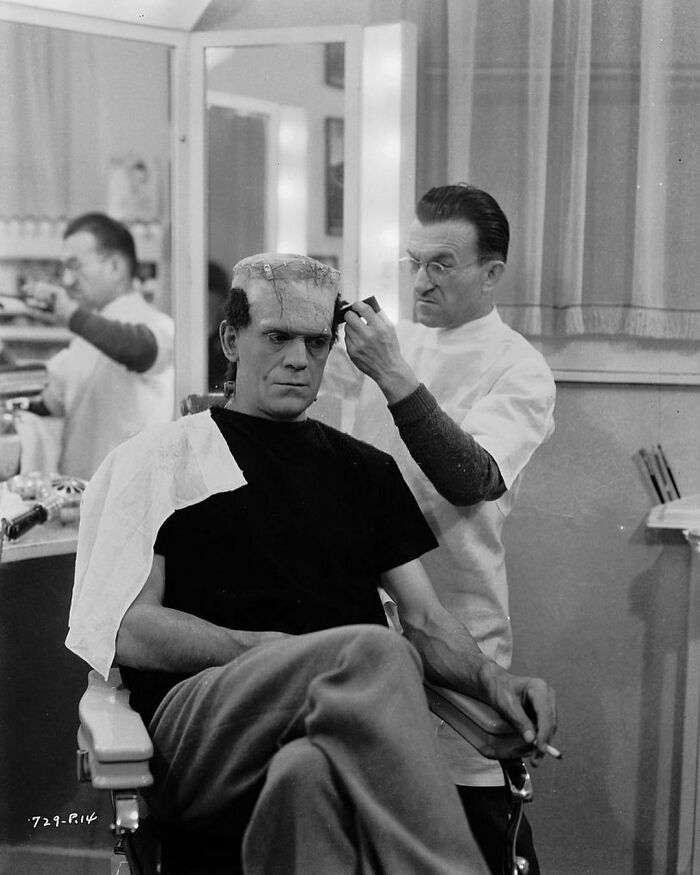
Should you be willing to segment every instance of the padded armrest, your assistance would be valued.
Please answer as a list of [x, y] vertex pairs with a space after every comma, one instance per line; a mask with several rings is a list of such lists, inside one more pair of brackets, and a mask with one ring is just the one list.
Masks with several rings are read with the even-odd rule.
[[148, 763], [153, 754], [153, 746], [145, 726], [139, 714], [130, 707], [128, 690], [123, 686], [117, 669], [111, 669], [108, 682], [92, 669], [88, 676], [88, 686], [79, 703], [80, 727], [78, 731], [79, 746], [88, 752], [92, 784], [102, 789], [120, 789], [144, 787], [153, 783]]
[[215, 406], [224, 406], [226, 402], [226, 396], [222, 393], [211, 393], [204, 395], [190, 394], [180, 401], [180, 411], [183, 416], [201, 412]]
[[484, 756], [491, 759], [504, 760], [519, 757], [531, 752], [532, 746], [526, 744], [516, 729], [488, 705], [481, 701], [442, 687], [423, 681], [430, 710], [437, 716], [450, 726]]

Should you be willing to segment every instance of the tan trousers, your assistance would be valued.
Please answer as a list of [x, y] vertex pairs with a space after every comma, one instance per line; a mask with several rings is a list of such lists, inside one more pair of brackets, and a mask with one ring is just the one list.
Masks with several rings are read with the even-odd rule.
[[401, 875], [486, 875], [488, 871], [466, 824], [457, 793], [441, 761], [423, 691], [421, 662], [415, 649], [397, 633], [378, 625], [348, 626], [287, 638], [255, 648], [226, 666], [208, 669], [176, 686], [162, 703], [149, 726], [156, 750], [153, 764], [157, 787], [148, 800], [155, 816], [216, 837], [242, 835], [242, 864], [245, 875], [331, 875], [383, 873]]

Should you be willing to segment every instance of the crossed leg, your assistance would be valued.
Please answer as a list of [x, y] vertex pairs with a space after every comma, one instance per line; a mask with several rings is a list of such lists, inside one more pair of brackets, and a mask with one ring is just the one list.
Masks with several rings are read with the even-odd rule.
[[399, 635], [381, 626], [342, 627], [288, 638], [257, 647], [225, 666], [209, 669], [175, 687], [160, 706], [150, 726], [156, 752], [154, 763], [157, 790], [148, 799], [155, 815], [216, 836], [227, 835], [241, 810], [251, 814], [243, 845], [243, 871], [257, 875], [279, 870], [279, 861], [284, 861], [284, 872], [327, 875], [384, 872], [405, 875], [485, 875], [487, 870], [471, 834], [466, 830], [458, 796], [439, 755], [423, 691], [420, 660], [414, 648]]

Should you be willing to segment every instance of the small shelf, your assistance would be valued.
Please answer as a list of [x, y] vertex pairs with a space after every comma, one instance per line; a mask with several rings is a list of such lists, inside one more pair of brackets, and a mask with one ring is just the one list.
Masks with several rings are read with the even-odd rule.
[[22, 365], [38, 362], [44, 362], [69, 344], [74, 335], [67, 328], [55, 326], [9, 323], [0, 325], [0, 344], [7, 354], [9, 359], [13, 364]]
[[52, 521], [42, 525], [38, 525], [16, 541], [5, 541], [2, 548], [2, 554], [0, 558], [0, 566], [11, 562], [15, 562], [38, 558], [76, 553], [78, 525], [74, 523], [63, 524], [58, 521]]
[[[0, 260], [58, 260], [61, 253], [63, 234], [68, 223], [66, 219], [30, 218], [0, 218]], [[135, 241], [139, 262], [147, 262], [160, 263], [162, 259], [163, 228], [160, 222], [135, 222], [128, 225]]]
[[665, 503], [657, 505], [650, 511], [647, 521], [647, 528], [686, 530], [700, 529], [700, 493]]
[[6, 342], [19, 342], [37, 344], [68, 344], [74, 335], [67, 328], [45, 325], [34, 325], [0, 324], [0, 340]]
[[[54, 281], [63, 246], [63, 235], [68, 223], [66, 218], [51, 219], [44, 217], [9, 218], [0, 216], [0, 293], [9, 296], [17, 295], [23, 278], [44, 279]], [[68, 344], [73, 336], [67, 329], [52, 326], [28, 324], [23, 316], [16, 316], [0, 322], [0, 343], [4, 344], [17, 362], [22, 363], [37, 359], [43, 360]], [[163, 252], [164, 230], [162, 222], [128, 222], [136, 247], [142, 292], [149, 300], [158, 297], [158, 284], [163, 280]]]

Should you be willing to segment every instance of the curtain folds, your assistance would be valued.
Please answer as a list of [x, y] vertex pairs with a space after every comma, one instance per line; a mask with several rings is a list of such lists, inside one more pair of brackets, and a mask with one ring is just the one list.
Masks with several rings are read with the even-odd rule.
[[700, 138], [700, 5], [692, 0], [448, 0], [443, 8], [447, 23], [447, 180], [467, 180], [495, 194], [511, 221], [512, 242], [508, 268], [498, 307], [509, 323], [526, 334], [548, 336], [615, 335], [678, 340], [700, 340], [700, 300], [695, 287], [700, 270]]
[[0, 217], [66, 217], [74, 214], [76, 202], [93, 201], [102, 184], [95, 140], [95, 108], [99, 103], [96, 82], [93, 41], [88, 35], [0, 22], [0, 157]]

